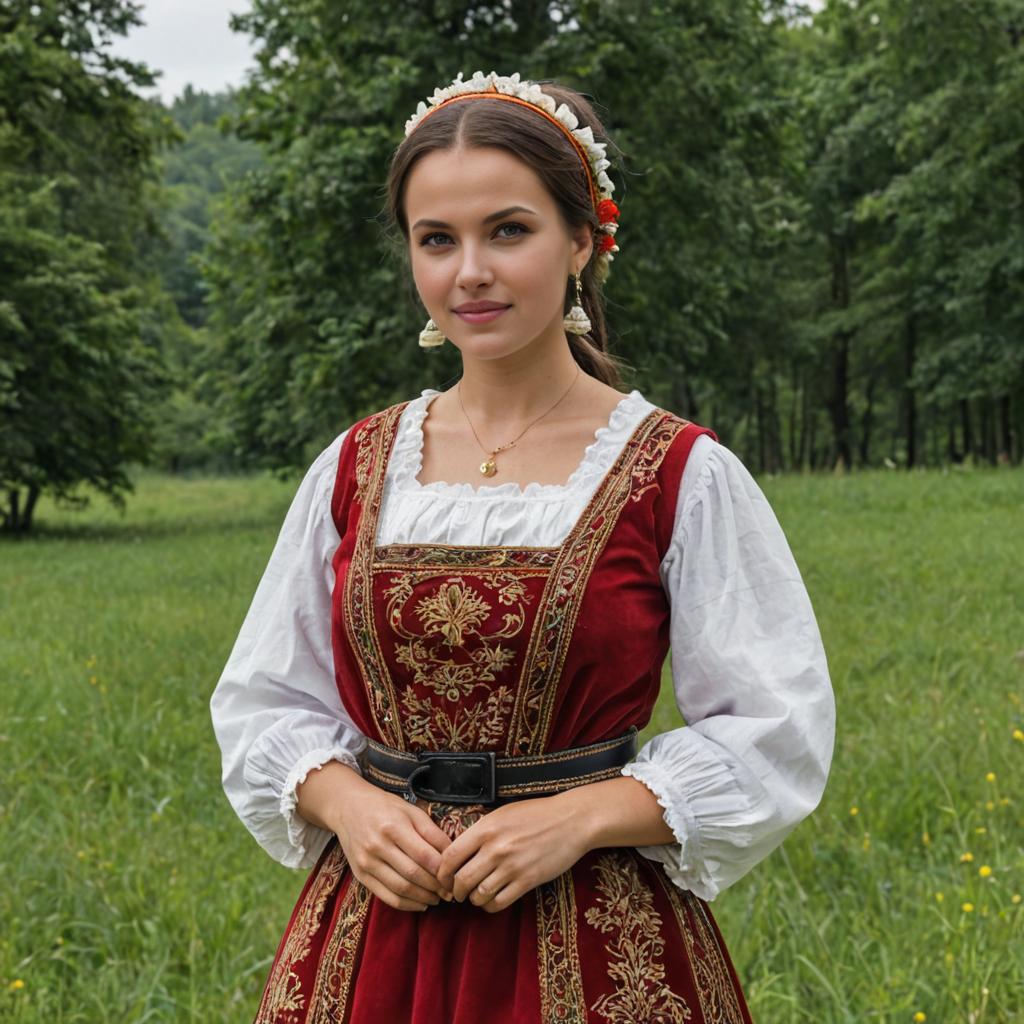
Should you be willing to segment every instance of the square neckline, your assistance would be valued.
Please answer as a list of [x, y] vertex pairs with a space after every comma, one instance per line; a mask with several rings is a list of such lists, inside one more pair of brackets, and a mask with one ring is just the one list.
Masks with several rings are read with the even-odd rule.
[[[664, 411], [643, 397], [637, 389], [620, 400], [610, 416], [608, 423], [595, 431], [595, 439], [586, 451], [602, 451], [606, 436], [631, 423], [622, 444], [615, 445], [604, 465], [598, 463], [599, 477], [571, 526], [558, 543], [546, 545], [514, 544], [454, 544], [437, 541], [394, 541], [384, 544], [376, 542], [380, 531], [382, 504], [377, 503], [370, 554], [371, 563], [388, 562], [380, 556], [389, 550], [432, 549], [451, 551], [475, 551], [479, 558], [485, 558], [487, 552], [525, 552], [537, 557], [557, 559], [575, 534], [607, 486], [613, 470], [630, 444], [653, 415]], [[617, 418], [629, 416], [628, 400], [633, 400], [642, 411], [642, 415], [616, 422]], [[570, 488], [567, 484], [539, 485], [536, 487], [555, 490], [562, 494], [569, 493]], [[388, 456], [388, 463], [392, 462], [401, 434], [400, 429], [393, 440]], [[419, 448], [407, 462], [412, 465], [419, 461], [423, 449]], [[575, 472], [581, 471], [586, 462], [586, 454]], [[518, 488], [518, 482], [511, 482], [501, 487]], [[418, 484], [420, 491], [429, 490], [431, 485]], [[395, 481], [386, 481], [387, 472], [382, 486], [394, 485]], [[446, 488], [459, 488], [446, 482], [439, 482]], [[517, 496], [529, 496], [529, 486]], [[415, 430], [422, 438], [422, 432], [417, 422]], [[466, 483], [465, 488], [472, 491], [472, 486]], [[483, 500], [494, 500], [487, 494]], [[491, 487], [485, 489], [494, 491], [500, 488]]]
[[[598, 456], [602, 455], [609, 438], [632, 421], [634, 431], [644, 417], [637, 412], [649, 404], [637, 388], [624, 395], [611, 411], [606, 422], [595, 429], [593, 439], [586, 448], [579, 462], [564, 483], [547, 484], [531, 481], [524, 488], [517, 480], [491, 485], [483, 484], [476, 487], [465, 481], [433, 481], [423, 484], [417, 478], [422, 469], [425, 438], [423, 427], [431, 403], [442, 391], [428, 388], [421, 391], [420, 406], [405, 410], [400, 436], [391, 452], [392, 458], [397, 453], [399, 457], [392, 481], [399, 492], [427, 494], [463, 501], [485, 501], [499, 498], [516, 499], [563, 499], [576, 490], [592, 468], [602, 469]], [[607, 459], [597, 487], [616, 458]]]

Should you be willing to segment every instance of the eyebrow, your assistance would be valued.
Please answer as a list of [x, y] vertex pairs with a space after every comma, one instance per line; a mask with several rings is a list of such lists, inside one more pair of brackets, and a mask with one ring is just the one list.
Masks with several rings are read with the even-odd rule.
[[[489, 223], [501, 219], [514, 213], [520, 212], [529, 214], [536, 215], [536, 212], [523, 206], [513, 206], [493, 213], [484, 218], [483, 223]], [[413, 226], [413, 231], [421, 226], [439, 228], [448, 228], [452, 225], [442, 221], [427, 219], [420, 219]]]

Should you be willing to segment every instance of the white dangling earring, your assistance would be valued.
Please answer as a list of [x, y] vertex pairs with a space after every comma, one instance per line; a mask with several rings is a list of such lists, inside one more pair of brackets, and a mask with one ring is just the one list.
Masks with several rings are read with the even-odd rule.
[[419, 346], [425, 348], [443, 345], [446, 340], [446, 336], [442, 333], [434, 322], [432, 318], [428, 319], [424, 328], [420, 333], [419, 338]]
[[565, 316], [563, 320], [563, 326], [566, 331], [579, 335], [585, 334], [593, 328], [591, 322], [582, 306], [581, 275], [576, 272], [576, 303]]

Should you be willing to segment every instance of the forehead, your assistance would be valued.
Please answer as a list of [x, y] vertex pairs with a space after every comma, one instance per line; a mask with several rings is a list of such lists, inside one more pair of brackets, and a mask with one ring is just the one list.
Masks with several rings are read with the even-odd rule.
[[507, 151], [497, 148], [478, 148], [465, 150], [436, 150], [419, 159], [409, 174], [405, 191], [405, 211], [408, 222], [412, 224], [420, 217], [442, 217], [446, 220], [453, 220], [457, 214], [469, 220], [477, 216], [483, 217], [501, 207], [521, 203], [541, 212], [554, 211], [554, 202], [540, 178], [528, 165]]

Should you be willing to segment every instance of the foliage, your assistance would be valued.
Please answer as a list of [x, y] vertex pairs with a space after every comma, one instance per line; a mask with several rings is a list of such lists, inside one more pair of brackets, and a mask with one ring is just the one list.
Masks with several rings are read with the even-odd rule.
[[160, 307], [159, 290], [146, 270], [147, 248], [154, 230], [150, 203], [153, 191], [152, 158], [157, 148], [174, 137], [171, 126], [132, 91], [153, 81], [148, 69], [106, 53], [110, 37], [138, 22], [136, 5], [118, 0], [98, 0], [87, 5], [54, 0], [46, 3], [7, 3], [0, 14], [0, 397], [0, 487], [7, 493], [0, 529], [27, 531], [41, 490], [81, 504], [75, 487], [88, 482], [119, 503], [131, 484], [124, 465], [146, 454], [151, 402], [161, 386], [161, 325], [150, 315]]

